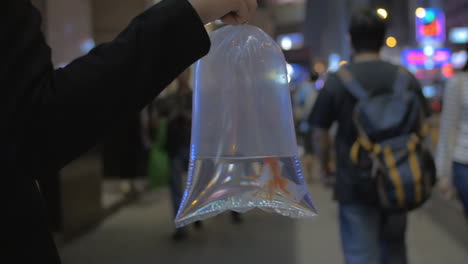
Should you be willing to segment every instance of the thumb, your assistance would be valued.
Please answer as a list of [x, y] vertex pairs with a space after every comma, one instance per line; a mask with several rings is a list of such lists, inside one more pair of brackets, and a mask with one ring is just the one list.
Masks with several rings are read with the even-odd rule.
[[256, 7], [256, 0], [240, 0], [238, 3], [238, 7], [237, 9], [232, 11], [228, 14], [223, 17], [222, 16], [222, 21], [229, 24], [239, 24], [246, 23], [251, 17]]

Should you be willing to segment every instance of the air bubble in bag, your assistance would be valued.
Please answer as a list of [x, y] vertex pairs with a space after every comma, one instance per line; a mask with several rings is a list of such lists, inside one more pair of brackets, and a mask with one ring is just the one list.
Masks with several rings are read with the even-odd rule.
[[316, 215], [316, 211], [302, 174], [293, 123], [291, 101], [284, 55], [278, 45], [264, 32], [258, 28], [247, 25], [223, 27], [210, 35], [212, 45], [210, 53], [197, 63], [195, 73], [194, 96], [190, 164], [186, 190], [175, 221], [177, 228], [195, 221], [203, 220], [229, 210], [237, 211], [242, 213], [255, 208], [291, 217], [300, 218], [312, 217]]

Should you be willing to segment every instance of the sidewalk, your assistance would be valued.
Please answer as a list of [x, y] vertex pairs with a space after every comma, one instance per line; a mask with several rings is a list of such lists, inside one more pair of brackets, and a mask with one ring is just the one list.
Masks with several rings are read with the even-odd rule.
[[[64, 264], [103, 263], [121, 264], [186, 263], [260, 264], [294, 264], [338, 264], [342, 262], [338, 231], [336, 204], [330, 201], [331, 193], [320, 187], [313, 187], [312, 192], [319, 210], [319, 217], [311, 221], [297, 221], [282, 217], [256, 211], [244, 215], [244, 222], [240, 225], [231, 225], [228, 213], [206, 221], [204, 229], [196, 232], [192, 230], [189, 240], [176, 243], [169, 239], [173, 230], [170, 207], [167, 191], [153, 192], [145, 196], [139, 201], [123, 209], [108, 219], [93, 232], [61, 248], [61, 253]], [[408, 235], [409, 255], [411, 264], [468, 264], [468, 251], [433, 221], [424, 210], [411, 214]]]

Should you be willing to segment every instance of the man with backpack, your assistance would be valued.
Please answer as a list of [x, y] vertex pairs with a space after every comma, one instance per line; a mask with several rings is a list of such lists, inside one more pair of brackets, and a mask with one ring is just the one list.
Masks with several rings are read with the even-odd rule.
[[372, 9], [362, 9], [353, 14], [349, 31], [352, 45], [355, 52], [352, 63], [343, 67], [335, 74], [331, 74], [319, 95], [309, 120], [314, 129], [314, 140], [320, 160], [322, 175], [325, 182], [331, 182], [332, 173], [329, 164], [330, 140], [328, 130], [334, 122], [338, 122], [338, 130], [335, 141], [336, 153], [336, 177], [334, 187], [334, 198], [339, 202], [339, 221], [345, 264], [407, 263], [405, 237], [408, 211], [422, 205], [428, 198], [434, 182], [434, 166], [430, 156], [424, 147], [424, 138], [428, 128], [424, 123], [429, 111], [420, 86], [416, 79], [405, 69], [380, 60], [379, 52], [384, 43], [386, 31], [386, 22]]

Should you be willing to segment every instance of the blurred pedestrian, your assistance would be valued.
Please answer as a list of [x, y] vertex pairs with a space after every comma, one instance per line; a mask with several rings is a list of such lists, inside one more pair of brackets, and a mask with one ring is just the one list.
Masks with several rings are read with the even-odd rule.
[[453, 183], [453, 184], [463, 205], [465, 214], [468, 218], [468, 61], [462, 72], [456, 74], [453, 78], [449, 80], [445, 88], [442, 113], [440, 123], [440, 131], [436, 158], [437, 170], [437, 174], [441, 179], [440, 184], [444, 190]]
[[[362, 9], [355, 12], [352, 17], [349, 31], [352, 45], [355, 52], [352, 63], [343, 67], [337, 74], [330, 74], [323, 88], [320, 92], [310, 118], [311, 125], [315, 127], [314, 134], [317, 151], [320, 159], [322, 175], [327, 186], [333, 183], [332, 175], [334, 174], [330, 166], [330, 144], [329, 129], [335, 121], [339, 124], [335, 142], [337, 163], [336, 167], [334, 189], [334, 198], [339, 202], [339, 213], [340, 231], [345, 263], [350, 264], [370, 264], [383, 263], [402, 264], [407, 263], [405, 236], [407, 219], [406, 213], [389, 213], [385, 211], [377, 204], [373, 194], [377, 192], [373, 180], [374, 169], [369, 166], [364, 166], [351, 160], [351, 150], [358, 138], [358, 133], [353, 114], [357, 101], [352, 90], [341, 77], [340, 73], [347, 72], [348, 76], [360, 90], [371, 96], [381, 94], [395, 94], [395, 83], [400, 71], [399, 67], [381, 60], [379, 52], [384, 42], [387, 26], [385, 21], [377, 15], [376, 11], [372, 9]], [[407, 73], [408, 85], [400, 88], [414, 91], [417, 95], [418, 100], [425, 107], [425, 112], [429, 112], [419, 84], [413, 76]]]
[[314, 169], [317, 163], [313, 151], [310, 133], [311, 135], [311, 127], [308, 121], [308, 118], [318, 96], [318, 91], [316, 87], [316, 82], [319, 76], [317, 72], [310, 70], [308, 77], [299, 87], [295, 95], [295, 117], [298, 121], [298, 134], [302, 142], [304, 152], [301, 158], [301, 163], [303, 167], [304, 175], [311, 183], [312, 179], [312, 176], [317, 173]]
[[[174, 217], [176, 216], [184, 193], [184, 189], [188, 174], [188, 170], [190, 154], [191, 133], [192, 111], [192, 101], [193, 93], [190, 84], [190, 69], [188, 69], [177, 78], [177, 87], [175, 92], [167, 96], [162, 104], [169, 110], [168, 121], [168, 135], [166, 148], [170, 159], [170, 178], [169, 183]], [[177, 241], [187, 237], [187, 228], [177, 228], [173, 235], [173, 239]], [[238, 223], [242, 221], [240, 214], [236, 212], [231, 212], [233, 223]], [[201, 221], [196, 221], [193, 226], [197, 229], [201, 229], [203, 225]]]
[[306, 121], [314, 104], [318, 94], [315, 82], [316, 82], [319, 76], [317, 72], [313, 71], [310, 71], [306, 80], [300, 84], [297, 90], [294, 95], [295, 117], [299, 122]]
[[2, 91], [0, 117], [2, 124], [0, 131], [0, 165], [2, 169], [2, 190], [0, 194], [2, 213], [1, 221], [2, 235], [0, 242], [0, 254], [5, 261], [12, 263], [60, 263], [59, 255], [49, 229], [41, 195], [35, 182], [36, 176], [54, 177], [61, 168], [94, 146], [103, 135], [137, 113], [186, 68], [209, 51], [210, 42], [203, 25], [221, 17], [228, 23], [244, 23], [250, 18], [256, 7], [256, 0], [164, 0], [139, 15], [112, 41], [94, 48], [90, 53], [74, 61], [65, 67], [54, 71], [51, 60], [51, 55], [40, 28], [41, 20], [39, 12], [34, 8], [29, 0], [4, 0], [0, 9], [0, 34], [8, 39], [1, 42], [2, 58], [0, 62], [0, 86]]
[[[188, 170], [190, 151], [191, 130], [192, 112], [192, 90], [190, 86], [190, 71], [187, 70], [177, 78], [177, 88], [175, 92], [167, 96], [164, 100], [166, 105], [169, 110], [168, 125], [168, 135], [166, 148], [170, 159], [170, 178], [169, 183], [174, 217], [176, 215], [182, 199], [184, 189], [184, 185]], [[187, 234], [187, 230], [184, 226], [183, 228], [177, 228], [173, 235], [173, 240], [179, 240], [185, 238]], [[202, 223], [198, 222], [195, 226], [199, 227]]]
[[143, 145], [147, 152], [147, 168], [148, 184], [150, 188], [164, 187], [169, 185], [170, 164], [169, 157], [166, 150], [168, 129], [167, 128], [167, 121], [170, 109], [166, 106], [161, 98], [163, 95], [161, 94], [158, 98], [146, 107], [141, 114], [141, 128], [142, 134], [141, 136]]

